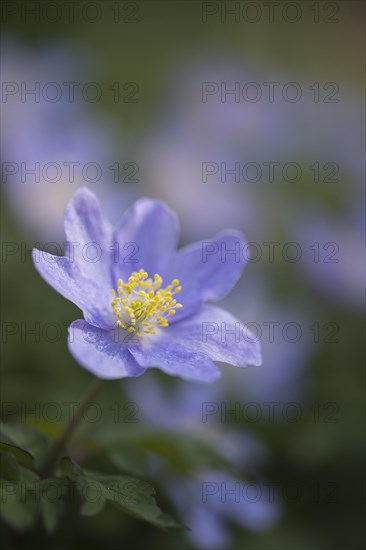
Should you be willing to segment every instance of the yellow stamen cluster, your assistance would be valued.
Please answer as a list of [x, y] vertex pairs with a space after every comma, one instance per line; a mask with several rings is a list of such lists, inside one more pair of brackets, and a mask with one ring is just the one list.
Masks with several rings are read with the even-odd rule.
[[118, 291], [112, 290], [113, 299], [112, 304], [113, 313], [117, 316], [117, 324], [123, 329], [142, 337], [142, 333], [151, 334], [156, 334], [156, 326], [165, 327], [169, 325], [167, 318], [174, 315], [177, 309], [184, 307], [172, 297], [181, 291], [181, 287], [178, 280], [174, 279], [166, 288], [161, 289], [163, 279], [157, 274], [154, 275], [154, 279], [148, 277], [148, 273], [142, 269], [138, 272], [133, 272], [126, 283], [121, 279], [118, 280]]

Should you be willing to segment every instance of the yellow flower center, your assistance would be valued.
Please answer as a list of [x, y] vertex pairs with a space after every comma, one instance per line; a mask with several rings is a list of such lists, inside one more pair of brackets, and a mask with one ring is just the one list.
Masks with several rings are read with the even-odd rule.
[[153, 279], [149, 277], [147, 272], [142, 269], [138, 272], [133, 272], [126, 283], [121, 279], [118, 280], [118, 286], [117, 293], [113, 288], [112, 293], [113, 297], [112, 306], [113, 313], [117, 316], [117, 324], [123, 329], [142, 337], [142, 333], [151, 334], [156, 334], [156, 326], [165, 327], [169, 325], [167, 318], [174, 315], [177, 309], [184, 307], [172, 297], [181, 291], [181, 287], [178, 280], [174, 279], [166, 288], [160, 289], [163, 281], [160, 275], [155, 274]]

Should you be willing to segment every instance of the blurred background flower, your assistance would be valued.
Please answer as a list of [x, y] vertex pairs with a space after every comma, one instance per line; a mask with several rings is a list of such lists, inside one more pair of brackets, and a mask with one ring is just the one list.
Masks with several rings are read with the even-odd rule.
[[187, 434], [194, 434], [202, 441], [206, 441], [234, 468], [238, 471], [255, 478], [254, 495], [246, 494], [246, 481], [222, 471], [199, 467], [189, 476], [180, 476], [169, 474], [165, 468], [158, 468], [154, 474], [161, 478], [162, 486], [172, 500], [181, 516], [183, 522], [190, 527], [189, 537], [199, 548], [221, 548], [230, 544], [231, 538], [230, 529], [227, 524], [233, 523], [246, 530], [256, 532], [270, 530], [279, 522], [282, 514], [282, 504], [279, 494], [271, 501], [262, 492], [260, 481], [261, 470], [269, 458], [267, 450], [259, 440], [248, 432], [225, 426], [219, 422], [203, 423], [203, 419], [210, 415], [211, 406], [226, 398], [222, 388], [218, 384], [207, 386], [188, 384], [184, 382], [165, 389], [160, 385], [154, 373], [150, 372], [138, 384], [129, 379], [125, 385], [129, 398], [138, 405], [143, 422], [172, 430], [176, 438], [183, 438]]
[[117, 162], [123, 165], [123, 137], [118, 133], [110, 117], [103, 113], [93, 112], [86, 102], [75, 101], [80, 90], [72, 83], [92, 81], [87, 75], [93, 74], [92, 61], [81, 45], [54, 41], [45, 48], [38, 45], [29, 49], [12, 37], [4, 35], [2, 45], [2, 83], [4, 95], [2, 109], [3, 161], [4, 188], [8, 200], [25, 234], [46, 242], [54, 240], [63, 241], [63, 212], [68, 201], [78, 186], [88, 186], [103, 198], [108, 213], [116, 220], [135, 197], [133, 187], [126, 185], [121, 193], [121, 182], [116, 181], [116, 170], [109, 168]]

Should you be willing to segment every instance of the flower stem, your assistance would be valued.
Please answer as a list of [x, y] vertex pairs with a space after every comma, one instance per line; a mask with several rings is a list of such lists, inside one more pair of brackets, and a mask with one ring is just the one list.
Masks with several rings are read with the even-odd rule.
[[59, 458], [72, 435], [82, 416], [84, 407], [91, 402], [101, 386], [104, 380], [98, 378], [94, 378], [88, 387], [84, 395], [79, 403], [75, 413], [70, 421], [65, 428], [59, 439], [54, 444], [51, 448], [50, 452], [40, 472], [41, 478], [45, 478], [52, 474], [56, 467]]

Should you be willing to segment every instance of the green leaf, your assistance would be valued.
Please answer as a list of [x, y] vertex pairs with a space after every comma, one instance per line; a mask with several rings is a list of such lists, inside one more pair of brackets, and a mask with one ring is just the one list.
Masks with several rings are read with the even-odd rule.
[[37, 496], [35, 493], [35, 485], [38, 480], [38, 476], [34, 473], [18, 464], [13, 454], [7, 453], [3, 453], [0, 457], [0, 473], [1, 477], [0, 481], [1, 503], [0, 513], [3, 519], [15, 528], [19, 530], [24, 530], [32, 526], [36, 520], [37, 512]]
[[9, 453], [13, 454], [20, 464], [24, 466], [29, 469], [33, 469], [34, 465], [34, 458], [31, 454], [17, 446], [13, 445], [9, 443], [0, 442], [0, 453]]
[[66, 495], [69, 484], [65, 478], [48, 478], [40, 481], [39, 485], [40, 491], [40, 510], [46, 531], [51, 534], [55, 531], [63, 512], [64, 506], [64, 499]]
[[146, 471], [147, 453], [140, 449], [136, 449], [131, 447], [123, 446], [111, 451], [107, 454], [109, 459], [118, 469], [133, 475], [138, 475], [143, 476]]
[[37, 474], [18, 463], [13, 453], [1, 453], [0, 458], [0, 486], [1, 504], [0, 511], [2, 518], [17, 530], [23, 531], [33, 526], [37, 519], [41, 514], [45, 528], [48, 533], [54, 532], [64, 507], [64, 500], [68, 483], [64, 478], [53, 478], [40, 480]]
[[147, 482], [139, 480], [129, 476], [113, 475], [107, 475], [84, 469], [80, 467], [68, 457], [64, 457], [61, 463], [61, 469], [64, 475], [75, 482], [77, 489], [82, 501], [82, 507], [81, 511], [83, 515], [95, 515], [101, 511], [107, 501], [109, 501], [126, 513], [138, 518], [142, 519], [159, 527], [172, 528], [182, 527], [175, 520], [168, 515], [163, 513], [158, 506], [154, 498], [155, 491]]
[[19, 466], [17, 461], [15, 457], [10, 453], [0, 453], [0, 479], [5, 481], [16, 482], [19, 480]]
[[[42, 464], [47, 454], [49, 447], [49, 441], [40, 433], [28, 426], [24, 425], [10, 424], [0, 423], [0, 441], [6, 444], [10, 444], [14, 447], [18, 447], [20, 451], [22, 450], [30, 455], [31, 458], [34, 458], [34, 466], [38, 469]], [[12, 451], [22, 465], [29, 467], [25, 462], [30, 458], [26, 459], [25, 456], [13, 449]]]

